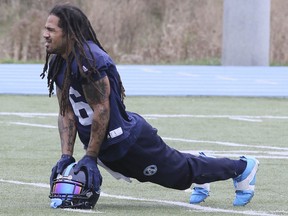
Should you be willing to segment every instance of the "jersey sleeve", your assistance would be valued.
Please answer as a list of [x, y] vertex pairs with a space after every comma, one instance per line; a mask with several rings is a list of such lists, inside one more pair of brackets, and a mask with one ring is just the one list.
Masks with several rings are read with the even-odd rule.
[[[109, 68], [113, 62], [106, 52], [105, 52], [99, 48], [96, 44], [88, 42], [89, 46], [90, 46], [90, 50], [86, 48], [85, 50], [86, 54], [88, 57], [88, 59], [84, 60], [83, 59], [82, 65], [83, 63], [82, 68], [84, 73], [90, 73], [91, 74], [94, 81], [95, 81], [99, 80], [108, 75]], [[91, 72], [92, 70], [91, 66], [92, 67], [95, 67], [97, 71], [92, 73]]]
[[[98, 56], [95, 62], [91, 62], [89, 63], [86, 61], [83, 62], [82, 68], [84, 73], [91, 73], [92, 79], [95, 81], [97, 81], [107, 76], [107, 72], [109, 67], [105, 61], [104, 61], [102, 56]], [[96, 68], [97, 71], [92, 72], [91, 66]]]

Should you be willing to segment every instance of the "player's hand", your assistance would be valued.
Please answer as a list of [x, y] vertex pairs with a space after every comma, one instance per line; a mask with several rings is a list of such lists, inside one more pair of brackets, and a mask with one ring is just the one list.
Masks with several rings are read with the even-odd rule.
[[62, 154], [61, 158], [60, 158], [56, 164], [52, 169], [50, 179], [50, 185], [51, 189], [53, 185], [53, 181], [57, 176], [57, 174], [62, 173], [66, 167], [72, 163], [76, 162], [75, 161], [74, 157], [66, 154]]
[[97, 163], [97, 159], [91, 156], [85, 155], [81, 160], [80, 159], [74, 168], [75, 175], [76, 174], [81, 170], [82, 170], [86, 171], [88, 178], [87, 184], [88, 188], [92, 188], [96, 191], [99, 191], [102, 183], [102, 177], [98, 168]]

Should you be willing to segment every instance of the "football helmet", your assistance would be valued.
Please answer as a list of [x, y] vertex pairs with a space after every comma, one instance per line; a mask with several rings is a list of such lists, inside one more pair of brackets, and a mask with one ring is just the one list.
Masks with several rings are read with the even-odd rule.
[[94, 188], [87, 188], [87, 174], [81, 169], [76, 175], [74, 172], [74, 168], [77, 163], [72, 163], [65, 168], [63, 172], [57, 175], [57, 178], [53, 180], [53, 183], [51, 188], [49, 197], [51, 200], [50, 206], [53, 208], [71, 208], [88, 209], [92, 209], [96, 204], [100, 196], [100, 189], [97, 191], [94, 190]]

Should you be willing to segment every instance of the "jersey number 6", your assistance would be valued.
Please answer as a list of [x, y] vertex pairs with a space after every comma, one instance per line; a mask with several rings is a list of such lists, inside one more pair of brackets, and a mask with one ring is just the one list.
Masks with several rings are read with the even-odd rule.
[[71, 87], [70, 86], [69, 93], [69, 99], [75, 114], [78, 118], [81, 125], [82, 124], [84, 126], [91, 125], [93, 116], [93, 111], [89, 105], [85, 102], [83, 101], [83, 97], [78, 91]]

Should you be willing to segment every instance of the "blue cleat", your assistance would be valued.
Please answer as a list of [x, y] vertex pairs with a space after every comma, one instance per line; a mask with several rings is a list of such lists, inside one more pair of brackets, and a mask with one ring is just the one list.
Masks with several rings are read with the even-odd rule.
[[243, 156], [239, 158], [244, 161], [247, 161], [247, 165], [246, 168], [242, 174], [237, 177], [233, 179], [235, 190], [236, 196], [233, 203], [234, 206], [244, 206], [250, 202], [254, 195], [254, 192], [256, 180], [256, 174], [258, 169], [259, 163], [260, 162], [256, 159], [251, 157], [245, 157]]
[[208, 183], [204, 184], [195, 184], [195, 188], [194, 186], [192, 193], [190, 197], [190, 204], [197, 204], [203, 202], [209, 195], [210, 188], [210, 184]]
[[[196, 184], [195, 182], [194, 186], [195, 185], [193, 189], [192, 193], [190, 197], [190, 204], [197, 204], [202, 202], [209, 196], [210, 188], [210, 183], [200, 184]], [[216, 158], [213, 156], [207, 155], [203, 152], [199, 152], [199, 156], [202, 157], [209, 157]]]

